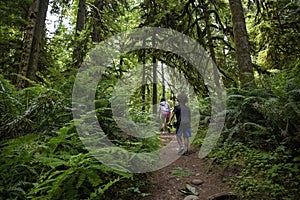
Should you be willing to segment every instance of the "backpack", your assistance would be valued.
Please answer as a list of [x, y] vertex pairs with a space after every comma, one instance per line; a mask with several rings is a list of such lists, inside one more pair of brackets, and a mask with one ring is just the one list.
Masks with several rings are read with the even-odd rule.
[[166, 102], [161, 102], [160, 105], [160, 110], [165, 113], [169, 113], [170, 111], [170, 105]]

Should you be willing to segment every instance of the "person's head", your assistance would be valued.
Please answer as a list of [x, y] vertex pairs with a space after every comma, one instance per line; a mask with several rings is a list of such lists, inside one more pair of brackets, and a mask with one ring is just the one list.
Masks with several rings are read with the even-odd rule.
[[183, 104], [187, 103], [188, 99], [187, 95], [184, 93], [180, 93], [177, 97], [178, 102]]
[[166, 101], [165, 97], [162, 97], [160, 102]]

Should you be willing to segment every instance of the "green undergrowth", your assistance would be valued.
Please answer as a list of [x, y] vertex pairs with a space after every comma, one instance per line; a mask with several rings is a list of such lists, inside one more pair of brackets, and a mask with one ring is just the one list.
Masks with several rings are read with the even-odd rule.
[[231, 175], [230, 179], [228, 183], [235, 192], [243, 199], [251, 199], [255, 198], [264, 199], [283, 199], [290, 200], [297, 199], [300, 193], [299, 188], [300, 177], [299, 173], [300, 161], [300, 157], [292, 157], [287, 149], [283, 146], [278, 146], [274, 151], [270, 152], [263, 151], [252, 147], [248, 147], [242, 143], [238, 142], [233, 142], [231, 143], [225, 143], [214, 150], [210, 157], [217, 157], [220, 165], [222, 166], [225, 171], [229, 171]]
[[[283, 71], [261, 82], [257, 81], [257, 87], [249, 89], [227, 88], [227, 97], [226, 118], [222, 132], [214, 149], [208, 156], [208, 158], [215, 158], [224, 169], [231, 174], [231, 180], [228, 182], [233, 190], [243, 199], [279, 199], [290, 200], [299, 199], [300, 195], [300, 148], [300, 128], [300, 79], [298, 75], [300, 71], [299, 63], [295, 63], [295, 66], [291, 72]], [[207, 133], [207, 127], [200, 126], [198, 133], [193, 143], [200, 147]]]
[[55, 137], [46, 136], [35, 134], [27, 134], [15, 139], [11, 139], [1, 143], [0, 170], [0, 193], [1, 199], [109, 199], [130, 198], [135, 199], [148, 194], [145, 191], [145, 175], [141, 174], [134, 174], [116, 170], [102, 164], [87, 151], [82, 144], [77, 134], [74, 130], [74, 126], [71, 124], [60, 129]]
[[[72, 119], [71, 99], [66, 92], [41, 86], [34, 86], [18, 91], [6, 80], [0, 75], [0, 111], [5, 114], [0, 116], [0, 199], [85, 199], [138, 199], [147, 195], [146, 184], [146, 174], [135, 174], [114, 169], [105, 165], [93, 156], [83, 144]], [[97, 118], [103, 130], [112, 143], [126, 151], [137, 152], [150, 152], [159, 148], [159, 137], [152, 133], [152, 129], [143, 129], [142, 134], [146, 134], [150, 131], [154, 136], [150, 138], [144, 138], [138, 139], [119, 129], [112, 116], [112, 111], [109, 104], [109, 92], [100, 92], [95, 102]], [[139, 122], [147, 124], [150, 120], [148, 115], [140, 112], [136, 114]], [[103, 154], [110, 155], [116, 148], [100, 148]], [[94, 126], [85, 126], [86, 130], [90, 133], [98, 133], [93, 130]], [[127, 161], [134, 159], [144, 159], [131, 154]], [[90, 117], [87, 112], [86, 119]]]

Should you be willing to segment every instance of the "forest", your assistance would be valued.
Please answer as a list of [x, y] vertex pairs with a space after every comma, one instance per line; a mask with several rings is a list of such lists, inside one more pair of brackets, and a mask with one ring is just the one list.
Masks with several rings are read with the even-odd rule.
[[191, 145], [204, 154], [203, 159], [208, 160], [218, 158], [214, 164], [223, 169], [239, 170], [225, 182], [239, 199], [297, 200], [300, 196], [300, 0], [101, 0], [0, 0], [0, 149], [0, 199], [142, 199], [150, 195], [148, 190], [149, 174], [154, 173], [158, 155], [152, 154], [166, 145], [161, 142], [157, 107], [162, 97], [166, 97], [173, 107], [176, 103], [176, 96], [183, 91], [189, 95], [189, 105], [193, 113], [193, 138]]

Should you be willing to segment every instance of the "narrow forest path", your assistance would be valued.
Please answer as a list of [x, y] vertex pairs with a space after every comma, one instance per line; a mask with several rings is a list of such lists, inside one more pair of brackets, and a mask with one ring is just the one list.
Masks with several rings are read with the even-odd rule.
[[[227, 178], [223, 170], [219, 168], [215, 165], [212, 165], [212, 161], [205, 159], [200, 159], [198, 156], [198, 150], [191, 148], [192, 150], [190, 155], [182, 156], [170, 165], [163, 168], [159, 170], [153, 172], [149, 175], [149, 179], [150, 183], [148, 187], [148, 191], [150, 195], [142, 199], [145, 200], [180, 200], [187, 199], [191, 200], [195, 199], [204, 200], [217, 200], [233, 199], [233, 197], [225, 197], [230, 191], [229, 187], [225, 184], [224, 180]], [[185, 189], [187, 184], [193, 187], [198, 195], [193, 197], [187, 198], [188, 194], [185, 194], [179, 191], [181, 189]], [[175, 137], [174, 132], [169, 134], [165, 134], [159, 135], [163, 142], [168, 143]], [[216, 197], [221, 196], [223, 197]]]

